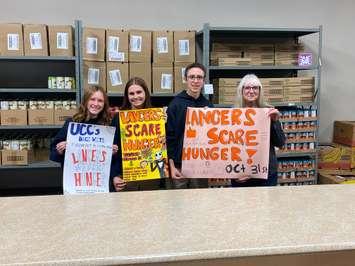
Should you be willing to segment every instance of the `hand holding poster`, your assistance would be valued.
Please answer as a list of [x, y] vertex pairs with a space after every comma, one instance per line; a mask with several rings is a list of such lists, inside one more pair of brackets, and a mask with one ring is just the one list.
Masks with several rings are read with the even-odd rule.
[[270, 108], [188, 108], [186, 118], [182, 159], [182, 174], [188, 178], [235, 178], [241, 176], [249, 176], [256, 178], [267, 179], [269, 156], [270, 134], [270, 120], [267, 113]]
[[119, 114], [121, 147], [122, 153], [123, 179], [126, 181], [134, 181], [156, 179], [163, 178], [168, 176], [166, 143], [165, 138], [165, 113], [163, 108], [151, 108], [147, 109], [120, 111]]
[[77, 123], [71, 122], [69, 125], [67, 135], [67, 142], [65, 156], [63, 175], [63, 188], [64, 194], [76, 194], [102, 192], [109, 192], [109, 179], [112, 154], [112, 147], [115, 128], [111, 127], [89, 124]]

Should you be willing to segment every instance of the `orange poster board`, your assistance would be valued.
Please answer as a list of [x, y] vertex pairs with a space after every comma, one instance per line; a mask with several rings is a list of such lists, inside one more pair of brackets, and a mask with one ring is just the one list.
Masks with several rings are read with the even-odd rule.
[[189, 108], [187, 109], [182, 158], [182, 174], [188, 178], [235, 178], [239, 176], [250, 176], [254, 178], [267, 179], [268, 171], [270, 136], [270, 119], [268, 115], [269, 108]]

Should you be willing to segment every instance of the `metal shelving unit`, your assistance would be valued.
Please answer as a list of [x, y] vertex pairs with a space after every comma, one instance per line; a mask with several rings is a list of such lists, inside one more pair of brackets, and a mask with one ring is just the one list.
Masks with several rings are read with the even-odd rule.
[[[199, 62], [205, 66], [207, 71], [206, 76], [206, 83], [211, 83], [214, 78], [240, 78], [249, 73], [254, 73], [259, 77], [264, 78], [287, 77], [297, 77], [300, 71], [309, 71], [313, 73], [315, 77], [315, 90], [313, 102], [289, 102], [271, 103], [280, 109], [285, 108], [299, 107], [308, 108], [313, 107], [317, 109], [317, 121], [315, 129], [309, 130], [315, 133], [315, 150], [307, 152], [284, 152], [276, 154], [278, 158], [288, 158], [307, 157], [316, 160], [315, 171], [317, 168], [317, 153], [319, 121], [319, 93], [321, 85], [321, 69], [322, 47], [322, 26], [314, 28], [280, 28], [236, 27], [213, 27], [206, 23], [201, 31], [197, 33], [196, 41], [198, 50], [200, 53]], [[287, 39], [293, 39], [296, 44], [299, 39], [305, 36], [313, 36], [318, 44], [316, 54], [313, 58], [314, 64], [308, 67], [303, 67], [292, 65], [272, 65], [265, 66], [253, 65], [231, 66], [216, 66], [210, 64], [210, 55], [212, 43], [217, 42], [240, 42], [254, 40], [254, 41], [267, 43], [281, 41]], [[232, 107], [228, 104], [217, 104], [218, 107]], [[309, 132], [305, 129], [294, 132]], [[301, 182], [300, 179], [295, 178], [296, 182]], [[313, 183], [317, 182], [316, 178], [313, 178]], [[286, 183], [284, 180], [279, 183]], [[308, 184], [310, 180], [307, 179]]]
[[[74, 30], [74, 44], [75, 56], [71, 57], [55, 56], [0, 56], [0, 66], [2, 70], [0, 74], [0, 96], [2, 100], [20, 100], [41, 99], [45, 100], [70, 99], [80, 103], [80, 91], [81, 86], [80, 79], [80, 69], [81, 59], [79, 51], [79, 38], [80, 21], [75, 21]], [[15, 189], [45, 187], [61, 187], [62, 172], [59, 164], [49, 161], [42, 161], [38, 162], [33, 162], [25, 166], [0, 166], [0, 191], [3, 189]], [[12, 137], [18, 135], [52, 136], [63, 126], [57, 125], [35, 125], [13, 126], [0, 126], [0, 138]], [[48, 88], [48, 76], [71, 76], [75, 77], [75, 90], [63, 89], [52, 89]]]

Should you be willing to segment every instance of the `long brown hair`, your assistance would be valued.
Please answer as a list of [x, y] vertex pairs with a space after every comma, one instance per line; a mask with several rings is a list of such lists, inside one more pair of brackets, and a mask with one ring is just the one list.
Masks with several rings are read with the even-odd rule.
[[137, 77], [132, 77], [127, 83], [125, 87], [124, 94], [123, 102], [121, 108], [120, 106], [120, 110], [131, 110], [132, 108], [130, 101], [129, 103], [128, 94], [128, 90], [131, 85], [137, 85], [143, 88], [143, 89], [145, 93], [145, 100], [141, 109], [150, 108], [152, 107], [150, 97], [150, 93], [148, 89], [148, 87], [145, 81], [141, 78]]
[[109, 104], [108, 97], [105, 91], [102, 87], [98, 86], [92, 86], [84, 90], [84, 95], [78, 111], [73, 117], [73, 121], [76, 122], [86, 122], [90, 119], [87, 106], [88, 102], [93, 94], [99, 91], [103, 94], [104, 100], [104, 105], [103, 109], [98, 115], [97, 120], [98, 118], [98, 123], [104, 125], [109, 125], [111, 120], [110, 118], [109, 109]]

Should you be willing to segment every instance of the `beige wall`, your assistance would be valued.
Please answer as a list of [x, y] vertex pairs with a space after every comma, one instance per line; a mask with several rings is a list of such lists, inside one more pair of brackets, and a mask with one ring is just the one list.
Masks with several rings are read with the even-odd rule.
[[320, 141], [330, 141], [332, 134], [332, 125], [334, 120], [355, 120], [355, 86], [353, 80], [355, 76], [355, 36], [354, 32], [355, 18], [353, 13], [355, 9], [355, 2], [348, 0], [331, 1], [327, 0], [300, 0], [296, 1], [280, 0], [259, 1], [255, 0], [244, 1], [240, 0], [192, 0], [188, 1], [162, 0], [81, 0], [64, 0], [60, 1], [48, 0], [0, 0], [1, 5], [0, 14], [0, 22], [40, 23], [53, 24], [73, 23], [76, 18], [82, 20], [84, 24], [89, 26], [152, 29], [201, 29], [204, 22], [208, 22], [212, 25], [219, 26], [284, 27], [316, 27], [323, 24], [323, 66], [321, 96], [320, 127]]

